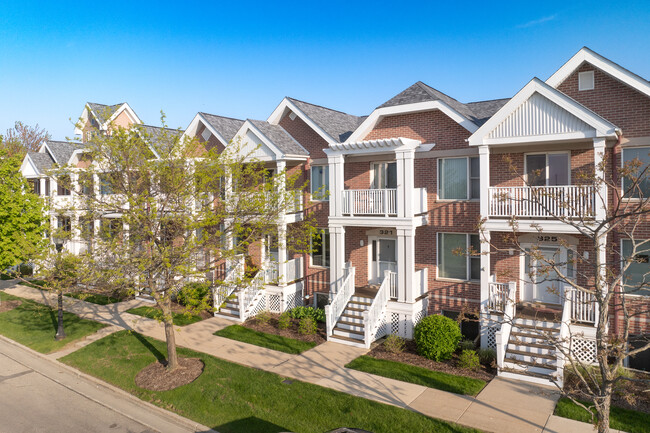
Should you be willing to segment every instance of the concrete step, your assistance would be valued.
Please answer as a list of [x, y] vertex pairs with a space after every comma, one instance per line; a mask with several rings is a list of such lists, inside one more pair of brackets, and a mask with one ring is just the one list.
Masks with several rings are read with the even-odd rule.
[[214, 315], [216, 317], [221, 317], [230, 320], [239, 322], [239, 315], [229, 314], [231, 313], [225, 312], [215, 312]]
[[336, 325], [335, 329], [337, 328], [336, 327], [351, 331], [363, 332], [364, 330], [364, 325], [362, 324], [352, 322], [348, 322], [343, 320], [339, 320]]
[[498, 375], [501, 377], [535, 383], [554, 386], [556, 380], [553, 376], [546, 374], [541, 374], [523, 371], [507, 368], [501, 368]]
[[337, 325], [333, 330], [333, 334], [337, 336], [341, 336], [359, 340], [363, 340], [364, 338], [364, 332], [360, 331], [355, 331], [342, 328]]

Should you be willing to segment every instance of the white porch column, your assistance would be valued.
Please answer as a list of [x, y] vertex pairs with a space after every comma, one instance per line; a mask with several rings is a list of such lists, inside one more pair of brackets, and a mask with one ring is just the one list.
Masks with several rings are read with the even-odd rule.
[[345, 228], [342, 226], [329, 226], [330, 240], [330, 252], [331, 256], [330, 261], [330, 293], [336, 293], [337, 291], [343, 275], [343, 270], [345, 262]]
[[414, 303], [415, 299], [414, 281], [415, 265], [415, 228], [409, 228], [407, 229], [397, 228], [397, 286], [398, 302]]
[[344, 156], [341, 154], [328, 154], [329, 183], [330, 181], [329, 189], [330, 197], [329, 195], [330, 216], [342, 216], [342, 198], [344, 187]]
[[[488, 310], [489, 287], [490, 279], [491, 258], [489, 254], [490, 250], [489, 245], [491, 238], [491, 234], [488, 230], [480, 234], [481, 242], [481, 254], [480, 258], [481, 266], [480, 280], [481, 284], [480, 289], [480, 334], [481, 338], [480, 347], [484, 348], [488, 347], [487, 335], [487, 326], [490, 325], [487, 318]], [[481, 206], [483, 206], [483, 194], [481, 197]], [[483, 175], [481, 178], [481, 184], [483, 181]]]
[[489, 216], [489, 197], [490, 175], [490, 153], [488, 145], [480, 145], [478, 149], [479, 151], [480, 175], [480, 214], [483, 219]]
[[414, 159], [415, 149], [401, 149], [396, 151], [397, 179], [396, 201], [397, 205], [397, 216], [400, 218], [409, 218], [413, 216], [413, 207], [412, 198], [414, 187]]
[[[607, 193], [607, 185], [602, 181], [596, 191], [595, 204], [595, 217], [597, 221], [603, 221], [606, 217], [608, 204]], [[605, 151], [605, 138], [594, 138], [594, 152], [595, 174], [597, 179], [605, 179], [605, 168], [603, 162]]]
[[46, 191], [46, 178], [41, 178], [40, 180], [39, 178], [40, 188], [40, 195], [43, 196], [47, 196]]
[[286, 231], [287, 232], [286, 224], [281, 224], [278, 228], [278, 275], [279, 277], [278, 286], [282, 287], [286, 286], [287, 278], [286, 279], [287, 261]]

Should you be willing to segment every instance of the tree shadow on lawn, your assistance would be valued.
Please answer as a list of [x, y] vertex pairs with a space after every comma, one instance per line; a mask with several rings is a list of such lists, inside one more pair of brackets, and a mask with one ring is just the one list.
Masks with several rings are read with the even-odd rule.
[[168, 364], [167, 363], [166, 356], [162, 353], [154, 346], [141, 334], [137, 332], [132, 331], [132, 335], [141, 342], [143, 346], [147, 349], [156, 357], [157, 361], [164, 365]]
[[268, 433], [273, 433], [288, 432], [288, 429], [256, 417], [247, 417], [213, 427], [214, 430], [224, 433], [240, 433], [245, 432]]

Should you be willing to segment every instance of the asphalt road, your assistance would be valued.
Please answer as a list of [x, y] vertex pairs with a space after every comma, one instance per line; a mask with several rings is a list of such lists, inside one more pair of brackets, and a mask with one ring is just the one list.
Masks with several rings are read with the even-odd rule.
[[180, 420], [157, 409], [146, 405], [131, 397], [78, 374], [53, 360], [47, 359], [24, 348], [0, 339], [0, 433], [43, 432], [87, 433], [92, 432], [131, 433], [170, 432], [194, 432], [204, 430], [199, 427], [193, 429], [188, 420]]

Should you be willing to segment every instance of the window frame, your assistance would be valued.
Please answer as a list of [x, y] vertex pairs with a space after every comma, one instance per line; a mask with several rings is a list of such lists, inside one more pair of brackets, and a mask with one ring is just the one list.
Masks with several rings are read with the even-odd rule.
[[[528, 166], [527, 157], [530, 155], [545, 155], [545, 187], [549, 187], [549, 167], [548, 156], [551, 154], [567, 154], [567, 183], [566, 187], [572, 185], [571, 160], [571, 151], [547, 151], [543, 152], [530, 152], [524, 153], [524, 173], [526, 185], [530, 187], [536, 187], [529, 184], [528, 175]], [[562, 186], [560, 185], [552, 185], [555, 186]]]
[[370, 182], [369, 189], [397, 189], [397, 184], [395, 188], [391, 188], [385, 187], [386, 188], [374, 187], [378, 182], [376, 178], [376, 171], [375, 167], [382, 166], [381, 168], [384, 180], [386, 181], [388, 177], [388, 168], [389, 164], [395, 164], [396, 170], [397, 171], [397, 160], [387, 160], [385, 161], [374, 161], [370, 163]]
[[[316, 264], [314, 262], [313, 236], [310, 240], [310, 251], [309, 255], [310, 261], [310, 267], [317, 268], [321, 268], [325, 269], [330, 268], [331, 264], [331, 254], [329, 234], [329, 228], [317, 228], [316, 230], [320, 233], [321, 237], [321, 254], [322, 258], [321, 264]], [[327, 264], [325, 265], [322, 264], [325, 260], [326, 259]], [[325, 252], [327, 252], [328, 257], [327, 258]]]
[[[650, 300], [650, 276], [647, 278], [648, 288], [644, 289], [648, 294], [644, 294], [639, 292], [632, 293], [628, 293], [624, 291], [621, 293], [625, 296], [638, 297], [642, 297]], [[627, 240], [627, 242], [633, 242], [632, 239], [620, 239], [620, 253], [619, 257], [620, 259], [621, 273], [623, 268], [625, 259], [623, 254], [624, 248], [624, 244]], [[646, 247], [650, 250], [650, 243], [650, 241]], [[650, 252], [649, 250], [648, 254], [650, 257]]]
[[[625, 165], [626, 160], [625, 159], [625, 151], [628, 150], [648, 149], [648, 154], [650, 157], [650, 146], [635, 146], [633, 147], [625, 147], [621, 149], [621, 157], [620, 168], [623, 169]], [[621, 178], [620, 184], [621, 192], [621, 198], [624, 200], [628, 200], [632, 201], [633, 200], [638, 201], [642, 198], [626, 195], [625, 194], [625, 176], [620, 176]], [[650, 178], [650, 168], [647, 172], [649, 180]], [[647, 197], [650, 198], [650, 193]], [[648, 164], [650, 167], [650, 162]]]
[[480, 275], [475, 279], [471, 278], [472, 260], [479, 260], [480, 264], [480, 248], [477, 255], [465, 255], [466, 262], [465, 265], [465, 278], [458, 278], [441, 276], [441, 268], [443, 264], [441, 251], [440, 248], [442, 244], [442, 237], [447, 234], [454, 235], [465, 235], [465, 251], [470, 249], [472, 236], [477, 236], [480, 245], [480, 235], [477, 233], [451, 232], [438, 232], [436, 238], [436, 280], [451, 281], [459, 281], [471, 283], [480, 283]]
[[[329, 176], [329, 165], [315, 164], [310, 167], [310, 189], [311, 201], [318, 202], [322, 201], [328, 203], [330, 195], [329, 186], [330, 181]], [[325, 185], [324, 178], [327, 177], [327, 181], [326, 188], [320, 193], [316, 192], [319, 190], [314, 191], [314, 168], [318, 167], [324, 169], [321, 173], [321, 185]], [[324, 174], [327, 173], [327, 176]]]
[[[62, 175], [57, 178], [57, 196], [70, 196], [72, 195], [71, 190], [61, 184], [66, 182], [71, 183], [71, 179], [70, 175]], [[58, 182], [60, 178], [64, 182]]]
[[[471, 201], [480, 202], [480, 185], [479, 188], [479, 196], [473, 198], [471, 188], [472, 180], [478, 179], [480, 180], [480, 156], [448, 156], [450, 157], [437, 158], [437, 174], [436, 179], [437, 201]], [[466, 167], [467, 171], [466, 182], [466, 194], [465, 198], [441, 198], [441, 187], [443, 182], [441, 182], [443, 160], [448, 160], [450, 159], [466, 159]], [[471, 160], [474, 159], [479, 160], [479, 170], [478, 177], [472, 176], [471, 167]]]

